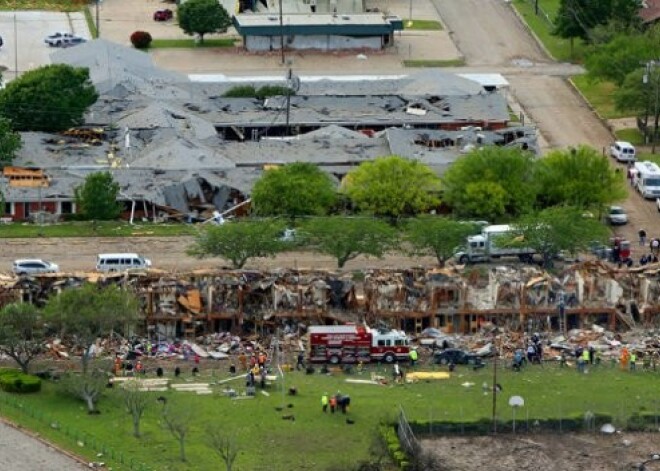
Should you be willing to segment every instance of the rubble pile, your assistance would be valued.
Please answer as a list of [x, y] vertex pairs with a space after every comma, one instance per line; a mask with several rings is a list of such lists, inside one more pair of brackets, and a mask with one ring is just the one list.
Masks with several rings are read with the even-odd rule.
[[185, 273], [176, 273], [154, 270], [110, 274], [92, 273], [59, 273], [28, 277], [0, 276], [0, 305], [22, 301], [43, 306], [50, 297], [66, 289], [74, 289], [84, 283], [117, 284], [137, 294], [144, 318], [144, 329], [167, 338], [184, 338], [190, 340], [210, 333], [227, 331], [238, 333], [273, 330], [287, 321], [301, 322], [307, 325], [366, 321], [370, 325], [381, 323], [416, 334], [430, 326], [446, 333], [476, 334], [489, 325], [511, 334], [526, 331], [569, 331], [573, 329], [587, 329], [596, 324], [614, 332], [660, 325], [660, 265], [618, 269], [598, 260], [572, 265], [556, 275], [532, 266], [504, 266], [450, 267], [439, 269], [367, 270], [363, 278], [352, 274], [312, 270], [202, 270]]

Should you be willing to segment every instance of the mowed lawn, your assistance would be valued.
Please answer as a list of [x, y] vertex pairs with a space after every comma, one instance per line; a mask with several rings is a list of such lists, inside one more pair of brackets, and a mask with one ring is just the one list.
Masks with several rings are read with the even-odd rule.
[[0, 224], [0, 238], [68, 237], [127, 237], [196, 235], [200, 228], [189, 224], [162, 224], [140, 223], [132, 225], [126, 222], [106, 221], [99, 222], [81, 221], [79, 222], [66, 222], [54, 224], [46, 224], [42, 225], [29, 223], [20, 223]]
[[[109, 389], [99, 405], [100, 415], [88, 415], [80, 402], [57, 393], [55, 384], [46, 382], [41, 393], [18, 397], [19, 405], [10, 405], [4, 392], [0, 398], [0, 414], [32, 429], [76, 453], [95, 460], [98, 452], [105, 450], [102, 461], [112, 464], [113, 469], [131, 469], [127, 463], [133, 462], [133, 469], [178, 470], [222, 469], [219, 460], [206, 443], [205, 431], [210, 424], [219, 425], [238, 440], [240, 452], [236, 465], [240, 470], [261, 470], [346, 469], [369, 457], [369, 449], [380, 422], [393, 422], [401, 404], [410, 421], [468, 422], [491, 417], [492, 396], [483, 390], [482, 383], [491, 384], [492, 370], [488, 367], [479, 371], [460, 369], [448, 380], [424, 381], [412, 384], [379, 386], [345, 383], [346, 378], [369, 379], [370, 373], [366, 371], [361, 374], [307, 375], [301, 372], [286, 373], [283, 389], [280, 384], [269, 387], [267, 396], [258, 391], [255, 399], [230, 399], [219, 391], [226, 386], [235, 388], [239, 393], [244, 390], [243, 378], [216, 387], [213, 396], [198, 396], [184, 392], [147, 393], [153, 398], [143, 420], [143, 438], [137, 439], [131, 435], [131, 421], [122, 404], [118, 389]], [[503, 420], [511, 420], [511, 408], [506, 404], [512, 395], [521, 395], [527, 403], [518, 413], [518, 417], [540, 418], [579, 417], [588, 411], [609, 414], [622, 426], [630, 415], [637, 413], [657, 413], [659, 408], [660, 372], [623, 372], [614, 367], [602, 366], [580, 376], [573, 368], [561, 369], [555, 366], [535, 366], [517, 374], [506, 368], [499, 370], [498, 382], [504, 390], [498, 396], [499, 417]], [[167, 397], [169, 407], [188, 408], [195, 413], [187, 443], [188, 463], [179, 462], [177, 443], [158, 422], [162, 405], [155, 399], [162, 395]], [[333, 393], [338, 391], [351, 396], [351, 407], [347, 416], [321, 413], [320, 398], [323, 392]], [[195, 382], [215, 381], [227, 376], [218, 370], [195, 378]], [[299, 394], [291, 397], [285, 392], [294, 384]], [[383, 367], [377, 373], [390, 377], [390, 369]], [[282, 419], [282, 415], [294, 415], [295, 421]], [[216, 367], [227, 370], [227, 363], [217, 363]], [[348, 424], [345, 417], [349, 417], [356, 423]], [[123, 465], [116, 456], [121, 451]]]

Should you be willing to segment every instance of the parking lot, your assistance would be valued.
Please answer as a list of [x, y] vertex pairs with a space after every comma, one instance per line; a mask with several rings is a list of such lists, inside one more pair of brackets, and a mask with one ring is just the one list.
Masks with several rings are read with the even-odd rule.
[[0, 65], [4, 79], [11, 80], [15, 75], [16, 68], [21, 73], [50, 63], [49, 54], [55, 50], [44, 43], [45, 37], [58, 31], [71, 32], [79, 36], [89, 39], [90, 35], [83, 13], [68, 13], [29, 11], [20, 11], [16, 12], [2, 11], [0, 15], [0, 35], [3, 39], [4, 44], [0, 49]]

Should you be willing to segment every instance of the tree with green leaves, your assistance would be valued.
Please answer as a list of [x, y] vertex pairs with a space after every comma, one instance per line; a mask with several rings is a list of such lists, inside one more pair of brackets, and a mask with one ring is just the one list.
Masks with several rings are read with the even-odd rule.
[[519, 148], [488, 146], [473, 151], [458, 159], [443, 175], [443, 202], [452, 207], [454, 213], [462, 217], [483, 218], [490, 220], [497, 220], [506, 216], [517, 217], [532, 209], [536, 198], [537, 189], [534, 174], [536, 159], [534, 155]]
[[225, 8], [216, 0], [187, 0], [186, 2], [179, 5], [177, 12], [179, 25], [186, 35], [191, 35], [197, 34], [200, 38], [200, 43], [204, 42], [204, 35], [211, 33], [218, 33], [225, 32], [231, 24], [231, 19]]
[[660, 26], [648, 31], [630, 34], [619, 33], [612, 40], [595, 48], [586, 56], [585, 64], [590, 78], [598, 80], [608, 80], [619, 86], [622, 85], [627, 75], [643, 67], [643, 63], [652, 58], [660, 57]]
[[0, 116], [11, 120], [13, 129], [19, 131], [56, 132], [84, 124], [84, 114], [89, 107], [97, 101], [98, 94], [90, 79], [88, 68], [79, 68], [64, 64], [51, 64], [26, 72], [16, 79], [8, 83], [4, 89], [0, 91]]
[[607, 228], [595, 218], [585, 217], [581, 209], [567, 206], [558, 206], [545, 209], [539, 212], [527, 214], [514, 224], [515, 229], [514, 240], [518, 243], [533, 249], [543, 258], [544, 267], [552, 267], [552, 260], [562, 252], [574, 255], [587, 250], [593, 241], [605, 242], [609, 234]]
[[[656, 96], [660, 87], [660, 67], [652, 67], [647, 71], [642, 68], [632, 72], [626, 76], [623, 83], [614, 93], [614, 101], [616, 110], [633, 113], [640, 118], [643, 128], [646, 142], [657, 142], [658, 131], [660, 120], [660, 107], [656, 106]], [[652, 134], [650, 131], [651, 127], [653, 130]]]
[[232, 471], [234, 463], [238, 456], [240, 448], [235, 431], [230, 432], [221, 424], [216, 423], [209, 426], [205, 434], [207, 438], [209, 447], [217, 454], [225, 466], [225, 471]]
[[430, 255], [436, 257], [439, 265], [444, 266], [445, 261], [453, 255], [457, 247], [464, 243], [466, 236], [480, 232], [476, 224], [458, 221], [445, 217], [429, 216], [413, 219], [406, 224], [404, 235], [411, 248], [410, 253], [415, 256]]
[[195, 240], [194, 244], [188, 249], [187, 253], [198, 258], [209, 257], [221, 257], [231, 262], [233, 268], [242, 268], [249, 259], [259, 257], [273, 257], [278, 253], [288, 248], [288, 244], [279, 239], [283, 229], [283, 224], [275, 221], [263, 220], [261, 221], [234, 221], [215, 226], [210, 226], [201, 231]]
[[565, 205], [583, 209], [596, 209], [599, 213], [605, 206], [617, 201], [625, 199], [627, 195], [625, 175], [615, 170], [610, 164], [608, 158], [595, 149], [587, 146], [580, 146], [572, 149], [552, 151], [537, 163], [537, 180], [539, 187], [538, 199], [541, 207]]
[[17, 363], [23, 373], [29, 373], [30, 362], [44, 350], [45, 333], [40, 311], [33, 304], [25, 303], [7, 304], [0, 311], [0, 353], [9, 357]]
[[292, 218], [303, 216], [320, 216], [327, 215], [330, 210], [337, 202], [337, 193], [336, 186], [328, 174], [312, 163], [297, 162], [272, 169], [266, 170], [262, 177], [255, 183], [251, 195], [253, 208], [256, 214], [263, 216], [284, 216]]
[[619, 31], [634, 29], [640, 25], [641, 21], [638, 14], [641, 4], [641, 0], [561, 0], [555, 17], [553, 34], [571, 41], [571, 54], [573, 50], [573, 41], [577, 38], [590, 42], [592, 38], [592, 29], [612, 21], [616, 23]]
[[22, 147], [21, 135], [13, 130], [11, 121], [3, 117], [0, 117], [0, 167], [11, 164], [16, 152]]
[[62, 380], [63, 391], [85, 402], [89, 413], [94, 413], [108, 378], [105, 367], [93, 367], [92, 359], [93, 349], [98, 338], [117, 332], [125, 337], [131, 333], [138, 317], [138, 302], [133, 294], [114, 285], [103, 287], [97, 284], [86, 283], [80, 287], [66, 289], [56, 296], [50, 298], [44, 309], [44, 318], [49, 328], [54, 331], [69, 344], [81, 352], [81, 371], [68, 373]]
[[388, 224], [378, 219], [364, 218], [331, 217], [329, 218], [315, 218], [305, 222], [300, 229], [301, 236], [308, 246], [320, 253], [334, 257], [337, 261], [338, 268], [343, 268], [347, 262], [361, 255], [380, 258], [398, 243], [397, 231]]
[[365, 162], [348, 173], [342, 182], [341, 191], [346, 194], [357, 208], [374, 215], [387, 217], [392, 219], [419, 214], [439, 205], [440, 179], [427, 165], [415, 160], [410, 160], [397, 156], [380, 157], [371, 162]]
[[87, 372], [89, 362], [95, 342], [99, 338], [117, 332], [125, 336], [130, 333], [138, 318], [138, 303], [136, 298], [133, 294], [114, 285], [103, 287], [97, 284], [86, 283], [80, 287], [66, 289], [56, 296], [50, 297], [44, 309], [44, 317], [50, 327], [58, 332], [71, 345], [77, 348], [82, 352], [81, 361], [81, 369], [84, 376]]
[[98, 172], [87, 175], [83, 184], [79, 186], [75, 189], [75, 195], [76, 203], [80, 209], [83, 217], [89, 220], [113, 220], [118, 218], [121, 213], [122, 207], [121, 203], [117, 201], [120, 189], [119, 184], [115, 182], [111, 172]]

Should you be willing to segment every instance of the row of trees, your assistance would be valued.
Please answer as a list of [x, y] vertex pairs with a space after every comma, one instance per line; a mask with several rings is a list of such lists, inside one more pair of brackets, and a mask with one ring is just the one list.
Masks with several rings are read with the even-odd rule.
[[[480, 232], [480, 225], [439, 216], [425, 216], [401, 221], [396, 227], [381, 219], [353, 217], [330, 217], [306, 219], [298, 222], [298, 227], [291, 237], [282, 237], [286, 224], [280, 220], [247, 220], [210, 227], [200, 233], [187, 253], [197, 257], [220, 257], [230, 262], [233, 268], [241, 268], [253, 257], [272, 257], [282, 252], [305, 249], [333, 257], [340, 269], [349, 261], [359, 256], [383, 257], [386, 253], [395, 252], [413, 256], [433, 256], [441, 267], [466, 240], [466, 236]], [[525, 246], [533, 248], [543, 259], [545, 265], [550, 266], [553, 259], [561, 252], [576, 254], [587, 249], [593, 241], [604, 241], [607, 236], [607, 228], [593, 218], [584, 216], [580, 209], [563, 206], [526, 214], [515, 223], [518, 230], [507, 243], [516, 243], [519, 238]]]
[[345, 210], [351, 210], [394, 220], [407, 216], [413, 216], [439, 207], [441, 203], [451, 208], [455, 215], [466, 218], [483, 218], [494, 221], [519, 217], [530, 212], [558, 205], [567, 205], [582, 209], [599, 211], [606, 205], [626, 197], [624, 176], [611, 167], [607, 159], [594, 149], [587, 147], [552, 152], [542, 159], [520, 149], [493, 146], [476, 150], [458, 159], [440, 179], [427, 165], [395, 156], [385, 157], [364, 163], [347, 174], [338, 188], [329, 176], [311, 163], [295, 163], [267, 171], [255, 185], [252, 194], [253, 209], [257, 216], [284, 216], [294, 219], [303, 216], [321, 216]]
[[[95, 359], [94, 345], [99, 337], [112, 337], [115, 333], [126, 337], [130, 336], [138, 319], [138, 302], [133, 294], [114, 286], [103, 287], [93, 284], [86, 284], [81, 287], [64, 290], [61, 294], [50, 299], [42, 310], [29, 303], [11, 304], [0, 309], [0, 352], [15, 361], [24, 373], [29, 373], [32, 361], [45, 350], [45, 343], [55, 335], [81, 354], [78, 371], [66, 373], [59, 381], [60, 391], [84, 402], [89, 413], [98, 413], [98, 403], [106, 392], [112, 363]], [[162, 426], [171, 433], [178, 443], [180, 460], [186, 461], [185, 443], [191, 429], [194, 415], [190, 408], [164, 403], [159, 415]], [[122, 403], [131, 419], [134, 437], [141, 437], [141, 422], [147, 410], [156, 405], [153, 396], [141, 391], [137, 384], [129, 384], [117, 392]], [[206, 434], [209, 447], [216, 452], [229, 471], [237, 456], [237, 441], [218, 426], [209, 426]]]

